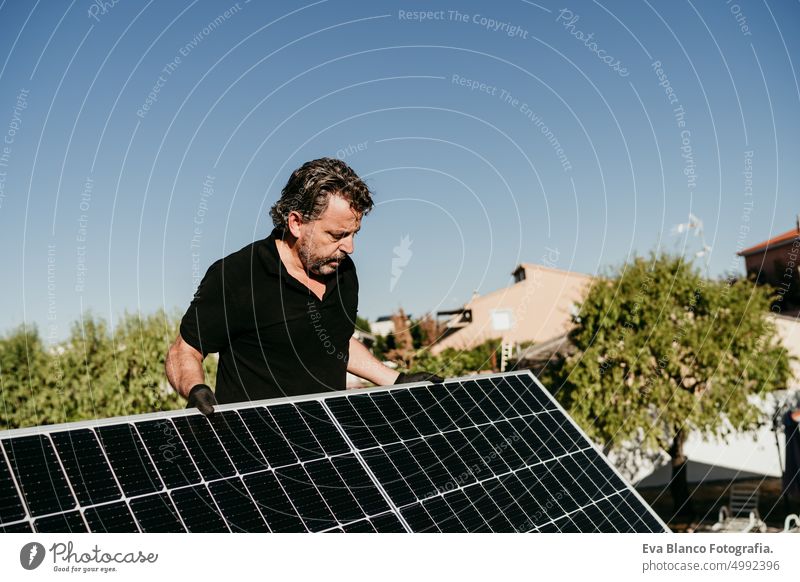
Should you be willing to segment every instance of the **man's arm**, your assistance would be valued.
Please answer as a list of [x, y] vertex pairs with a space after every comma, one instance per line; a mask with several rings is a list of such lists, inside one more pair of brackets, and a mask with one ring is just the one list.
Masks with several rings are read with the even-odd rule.
[[347, 371], [353, 374], [369, 381], [377, 385], [393, 385], [399, 374], [399, 372], [388, 367], [382, 363], [359, 341], [355, 337], [351, 337], [349, 344], [349, 358], [347, 367]]
[[203, 359], [202, 354], [184, 340], [179, 334], [176, 340], [169, 349], [165, 362], [165, 367], [168, 380], [171, 386], [184, 398], [188, 398], [189, 393], [194, 386], [205, 383], [205, 377], [202, 363]]

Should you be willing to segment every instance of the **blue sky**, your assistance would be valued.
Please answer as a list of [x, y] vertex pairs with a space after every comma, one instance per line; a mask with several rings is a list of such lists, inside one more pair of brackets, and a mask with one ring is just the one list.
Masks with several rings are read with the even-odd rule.
[[373, 188], [376, 204], [356, 240], [355, 260], [360, 276], [360, 314], [373, 319], [401, 306], [415, 314], [462, 305], [476, 289], [483, 294], [509, 284], [515, 264], [551, 258], [557, 267], [592, 274], [658, 247], [691, 255], [700, 249], [700, 238], [669, 234], [692, 213], [703, 219], [712, 275], [743, 269], [735, 251], [793, 227], [798, 204], [800, 4], [796, 2], [457, 2], [131, 2], [5, 1], [0, 4], [0, 236], [5, 262], [0, 332], [22, 323], [37, 325], [45, 338], [62, 338], [83, 309], [112, 320], [127, 311], [184, 310], [209, 263], [270, 232], [268, 211], [294, 167], [321, 156], [342, 156]]

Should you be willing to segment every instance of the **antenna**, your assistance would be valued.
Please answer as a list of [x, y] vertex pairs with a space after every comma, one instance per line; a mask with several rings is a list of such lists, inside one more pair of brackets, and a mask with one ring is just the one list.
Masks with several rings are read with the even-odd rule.
[[[703, 222], [701, 219], [692, 213], [688, 214], [688, 222], [679, 224], [672, 227], [671, 234], [678, 235], [693, 230], [695, 237], [700, 237], [702, 248], [694, 254], [696, 257], [705, 259], [705, 264], [706, 276], [710, 276], [709, 273], [710, 259], [712, 247], [708, 245], [704, 237]], [[798, 216], [798, 229], [800, 232], [800, 213]]]

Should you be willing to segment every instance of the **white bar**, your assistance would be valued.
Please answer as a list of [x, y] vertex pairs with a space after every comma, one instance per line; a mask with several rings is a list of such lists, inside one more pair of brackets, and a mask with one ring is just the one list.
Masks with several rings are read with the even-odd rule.
[[[244, 534], [240, 535], [120, 534], [68, 535], [54, 534], [0, 534], [0, 563], [6, 580], [92, 579], [113, 580], [235, 580], [312, 580], [366, 582], [447, 580], [462, 581], [542, 580], [544, 575], [559, 580], [674, 580], [796, 579], [800, 566], [799, 537], [791, 534], [495, 534], [380, 535], [360, 534], [330, 535]], [[65, 562], [65, 551], [54, 557], [54, 543], [62, 550], [71, 542], [75, 556], [101, 554], [158, 554], [153, 563], [76, 563], [76, 558]], [[20, 552], [26, 542], [41, 542], [47, 554], [39, 567], [30, 573], [22, 568]], [[716, 552], [712, 550], [724, 546], [754, 549], [757, 553]], [[668, 544], [703, 553], [670, 553]], [[81, 572], [83, 567], [97, 568], [114, 567], [115, 572]], [[728, 570], [707, 571], [706, 563]], [[689, 564], [701, 570], [685, 571]], [[661, 568], [657, 571], [642, 572], [647, 568]]]

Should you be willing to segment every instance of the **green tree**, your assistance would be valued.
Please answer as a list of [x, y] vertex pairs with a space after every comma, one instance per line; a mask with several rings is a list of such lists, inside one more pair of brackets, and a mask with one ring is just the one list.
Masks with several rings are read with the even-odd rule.
[[[162, 309], [147, 315], [125, 313], [116, 323], [112, 340], [114, 355], [113, 374], [114, 372], [113, 391], [107, 391], [106, 395], [109, 399], [105, 409], [113, 408], [115, 413], [125, 414], [124, 410], [147, 410], [151, 411], [175, 409], [185, 404], [177, 395], [166, 380], [164, 364], [166, 352], [177, 335], [179, 323], [177, 319], [168, 317]], [[207, 365], [216, 361], [209, 356], [203, 364]]]
[[[71, 326], [69, 337], [65, 341], [45, 347], [35, 328], [16, 328], [0, 340], [0, 429], [6, 429], [137, 414], [183, 407], [185, 403], [167, 383], [164, 368], [165, 353], [178, 333], [179, 316], [160, 311], [147, 315], [124, 313], [113, 326], [88, 312]], [[203, 367], [211, 384], [216, 376], [217, 359], [212, 355], [205, 359]]]
[[365, 318], [357, 315], [355, 325], [356, 329], [369, 333], [371, 333], [371, 329], [369, 321]]
[[412, 344], [413, 348], [417, 350], [422, 348], [426, 338], [426, 334], [420, 325], [420, 318], [415, 320], [411, 320], [410, 331], [412, 338]]
[[378, 335], [375, 338], [375, 342], [372, 348], [372, 352], [377, 359], [382, 360], [384, 359], [387, 349], [387, 340], [386, 336]]
[[0, 429], [9, 429], [24, 426], [34, 426], [48, 421], [48, 413], [51, 408], [54, 394], [45, 382], [47, 373], [48, 357], [36, 328], [19, 326], [0, 339]]
[[440, 354], [435, 356], [426, 348], [418, 351], [415, 355], [413, 363], [410, 367], [410, 372], [425, 371], [431, 372], [443, 377], [456, 377], [474, 374], [484, 370], [492, 369], [495, 362], [499, 361], [499, 355], [501, 344], [501, 339], [490, 339], [469, 350], [461, 350], [450, 348], [443, 350]]
[[104, 399], [98, 397], [105, 392], [104, 388], [110, 391], [113, 384], [113, 351], [106, 322], [101, 318], [94, 316], [90, 311], [82, 315], [79, 321], [73, 323], [67, 340], [53, 348], [50, 353], [48, 381], [59, 396], [60, 405], [53, 412], [54, 418], [48, 422], [68, 422], [116, 415], [110, 410], [106, 411]]
[[779, 342], [774, 323], [769, 319], [769, 292], [746, 281], [708, 280], [679, 256], [651, 253], [649, 259], [638, 257], [604, 277], [597, 278], [586, 293], [570, 337], [578, 352], [544, 371], [542, 379], [586, 432], [609, 449], [626, 441], [638, 441], [644, 451], [664, 450], [671, 456], [673, 477], [670, 488], [676, 512], [691, 517], [693, 513], [686, 480], [684, 442], [690, 432], [723, 437], [731, 432], [752, 430], [765, 420], [751, 397], [785, 387], [790, 375], [790, 360]]

